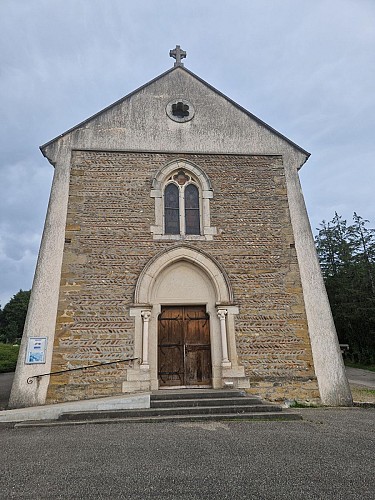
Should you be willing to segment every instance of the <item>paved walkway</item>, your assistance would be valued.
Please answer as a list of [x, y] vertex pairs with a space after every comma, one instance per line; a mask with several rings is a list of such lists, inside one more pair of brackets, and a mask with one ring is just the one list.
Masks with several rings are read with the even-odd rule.
[[5, 409], [7, 405], [9, 398], [12, 384], [14, 376], [14, 373], [3, 373], [1, 374], [0, 375], [0, 410]]
[[356, 368], [346, 367], [346, 371], [348, 378], [350, 384], [353, 385], [360, 386], [372, 389], [375, 389], [375, 372], [370, 371]]

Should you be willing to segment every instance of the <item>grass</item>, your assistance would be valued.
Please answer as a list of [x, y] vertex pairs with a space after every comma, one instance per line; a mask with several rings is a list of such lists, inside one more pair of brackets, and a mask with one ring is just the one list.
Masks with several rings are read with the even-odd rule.
[[19, 346], [14, 346], [10, 344], [4, 344], [0, 343], [0, 373], [10, 372], [14, 371], [16, 366], [19, 350]]
[[375, 364], [371, 364], [367, 365], [359, 363], [355, 363], [345, 360], [344, 362], [346, 366], [354, 368], [357, 368], [371, 371], [375, 372]]
[[363, 391], [362, 392], [366, 394], [375, 396], [375, 389], [369, 389], [365, 388], [361, 390]]
[[370, 389], [362, 387], [355, 386], [351, 386], [351, 390], [353, 398], [353, 401], [360, 402], [368, 402], [375, 403], [375, 389]]

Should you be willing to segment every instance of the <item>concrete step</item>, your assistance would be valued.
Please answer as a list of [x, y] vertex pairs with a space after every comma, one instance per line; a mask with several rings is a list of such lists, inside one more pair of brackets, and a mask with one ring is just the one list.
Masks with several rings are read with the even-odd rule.
[[113, 418], [140, 417], [171, 415], [192, 415], [215, 414], [240, 414], [244, 413], [281, 412], [281, 408], [273, 405], [240, 405], [236, 405], [189, 407], [178, 407], [156, 408], [133, 410], [114, 410], [101, 411], [71, 412], [60, 415], [59, 420], [88, 420], [102, 418], [110, 419]]
[[60, 414], [57, 420], [27, 421], [17, 423], [14, 427], [33, 427], [63, 425], [81, 425], [85, 423], [144, 422], [174, 422], [197, 421], [228, 420], [299, 420], [303, 417], [296, 413], [283, 411], [280, 406], [269, 404], [254, 396], [247, 396], [245, 392], [237, 390], [181, 389], [177, 390], [164, 390], [151, 394], [150, 400], [151, 408], [123, 409], [112, 407], [104, 409], [95, 409], [85, 410], [80, 408]]
[[113, 423], [148, 423], [171, 422], [199, 422], [222, 421], [291, 421], [302, 420], [302, 416], [296, 413], [280, 412], [257, 412], [249, 413], [233, 414], [229, 413], [217, 414], [183, 415], [144, 416], [140, 417], [114, 418], [107, 419], [101, 418], [90, 420], [62, 420], [26, 422], [20, 422], [15, 424], [15, 428], [36, 427], [49, 427], [71, 425], [104, 424]]
[[194, 399], [187, 398], [181, 399], [177, 399], [155, 400], [151, 395], [151, 408], [167, 408], [188, 407], [192, 407], [190, 408], [209, 406], [246, 405], [252, 406], [253, 405], [262, 405], [263, 403], [260, 398], [252, 397], [210, 398]]
[[179, 389], [175, 390], [171, 389], [172, 390], [163, 390], [155, 392], [151, 394], [151, 400], [155, 401], [164, 400], [188, 399], [225, 398], [242, 397], [246, 397], [246, 392], [239, 390], [224, 390], [202, 389], [185, 389], [181, 390]]

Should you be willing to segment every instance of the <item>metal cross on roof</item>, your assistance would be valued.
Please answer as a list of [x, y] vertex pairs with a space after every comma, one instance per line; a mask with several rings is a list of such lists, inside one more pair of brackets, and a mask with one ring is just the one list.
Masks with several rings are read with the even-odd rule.
[[176, 44], [176, 48], [172, 50], [170, 50], [169, 55], [175, 59], [176, 59], [176, 62], [174, 63], [174, 67], [179, 66], [184, 66], [184, 64], [180, 61], [184, 58], [186, 58], [186, 51], [183, 51], [178, 44], [177, 46]]

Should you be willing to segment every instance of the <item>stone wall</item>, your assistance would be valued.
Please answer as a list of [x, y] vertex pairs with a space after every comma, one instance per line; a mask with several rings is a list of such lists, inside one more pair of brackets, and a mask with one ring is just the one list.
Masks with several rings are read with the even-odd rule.
[[[212, 241], [188, 241], [189, 245], [197, 247], [214, 256], [227, 271], [240, 313], [236, 318], [236, 337], [238, 353], [252, 384], [251, 391], [269, 399], [317, 399], [318, 392], [314, 373], [298, 266], [289, 214], [282, 157], [267, 156], [180, 154], [73, 151], [66, 234], [52, 370], [56, 371], [125, 358], [133, 357], [134, 323], [128, 312], [134, 297], [134, 290], [139, 274], [150, 258], [164, 249], [171, 248], [182, 241], [153, 240], [149, 227], [154, 224], [154, 201], [150, 196], [152, 179], [161, 167], [174, 159], [185, 159], [199, 165], [210, 178], [214, 192], [211, 202], [211, 225], [217, 228], [218, 233]], [[119, 394], [130, 361], [51, 377], [47, 398], [49, 402]]]

